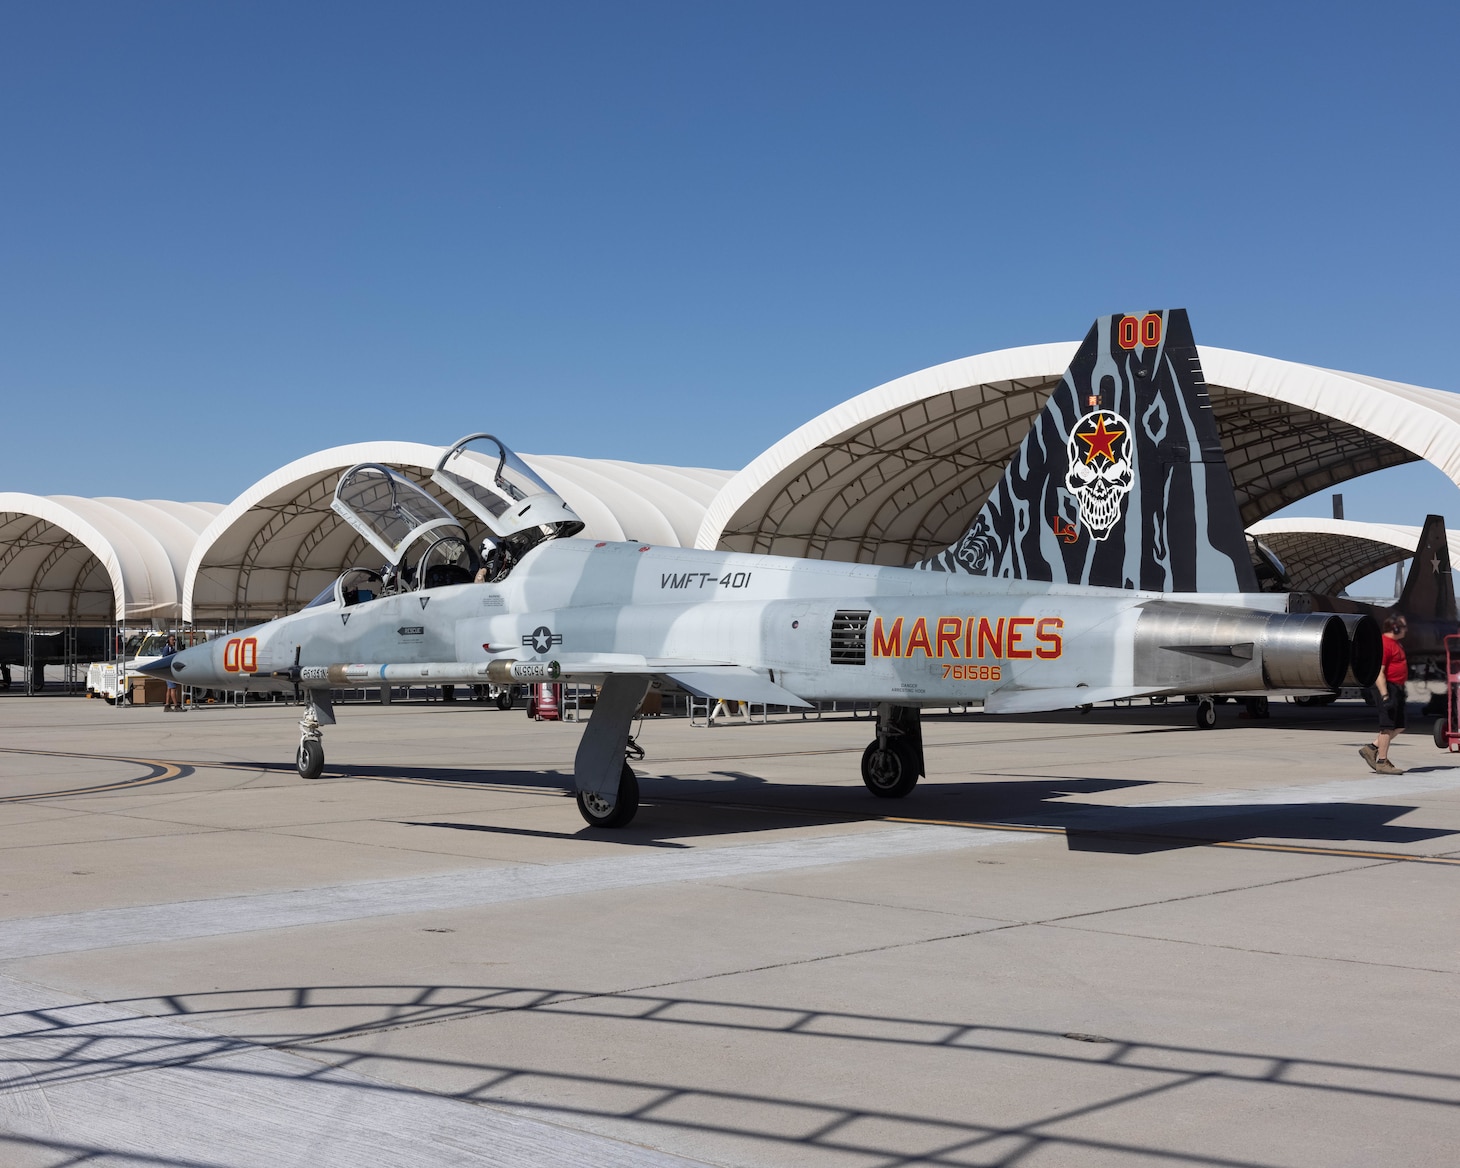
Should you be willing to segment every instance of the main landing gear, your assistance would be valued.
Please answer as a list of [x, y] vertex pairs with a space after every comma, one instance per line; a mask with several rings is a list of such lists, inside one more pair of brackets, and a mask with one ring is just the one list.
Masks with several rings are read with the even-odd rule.
[[[1217, 723], [1216, 704], [1230, 700], [1227, 696], [1201, 695], [1188, 696], [1187, 701], [1196, 701], [1196, 712], [1195, 721], [1198, 729], [1210, 729], [1215, 727]], [[1255, 696], [1241, 699], [1244, 705], [1243, 717], [1256, 720], [1266, 719], [1270, 717], [1270, 704], [1267, 696]]]
[[912, 791], [921, 775], [925, 773], [919, 710], [915, 707], [881, 703], [877, 712], [878, 724], [876, 737], [866, 748], [862, 757], [861, 770], [864, 783], [872, 794], [880, 798], [900, 798]]
[[296, 764], [299, 775], [305, 779], [312, 780], [318, 778], [322, 772], [324, 764], [324, 755], [321, 726], [336, 724], [328, 692], [321, 694], [316, 691], [306, 691], [308, 695], [305, 712], [299, 723], [301, 737], [296, 756]]
[[639, 804], [639, 792], [637, 778], [626, 758], [621, 769], [617, 790], [612, 794], [579, 791], [576, 796], [577, 806], [585, 822], [592, 827], [608, 829], [627, 825], [636, 815]]
[[587, 724], [575, 756], [574, 773], [577, 807], [589, 827], [604, 829], [620, 828], [632, 821], [639, 807], [639, 791], [637, 778], [629, 764], [628, 757], [643, 758], [645, 754], [629, 734], [630, 726], [649, 688], [648, 677], [618, 674], [607, 678], [595, 704], [593, 716]]

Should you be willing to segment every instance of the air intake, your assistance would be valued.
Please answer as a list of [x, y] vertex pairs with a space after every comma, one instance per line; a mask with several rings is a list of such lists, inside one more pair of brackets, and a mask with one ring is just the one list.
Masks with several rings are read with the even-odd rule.
[[866, 630], [870, 614], [870, 610], [838, 610], [833, 618], [830, 640], [830, 664], [835, 665], [866, 665]]

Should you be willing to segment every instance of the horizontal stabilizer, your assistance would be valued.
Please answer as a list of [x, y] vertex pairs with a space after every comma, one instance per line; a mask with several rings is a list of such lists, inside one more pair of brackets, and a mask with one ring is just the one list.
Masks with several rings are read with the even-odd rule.
[[1137, 698], [1163, 692], [1161, 688], [1095, 687], [1079, 686], [1054, 688], [1007, 688], [991, 693], [984, 703], [984, 712], [998, 714], [1041, 712], [1065, 709], [1102, 702]]
[[740, 666], [723, 666], [706, 668], [666, 670], [659, 674], [695, 696], [715, 700], [730, 700], [749, 703], [810, 708], [810, 703], [754, 670]]

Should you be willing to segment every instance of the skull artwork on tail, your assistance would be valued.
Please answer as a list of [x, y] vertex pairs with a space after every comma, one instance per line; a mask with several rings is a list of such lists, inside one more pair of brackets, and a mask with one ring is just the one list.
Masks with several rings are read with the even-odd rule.
[[1121, 515], [1125, 499], [1132, 487], [1134, 476], [1130, 425], [1113, 411], [1097, 410], [1086, 415], [1071, 429], [1068, 440], [1068, 469], [1065, 481], [1066, 488], [1077, 500], [1081, 522], [1094, 540], [1101, 541], [1108, 536]]

